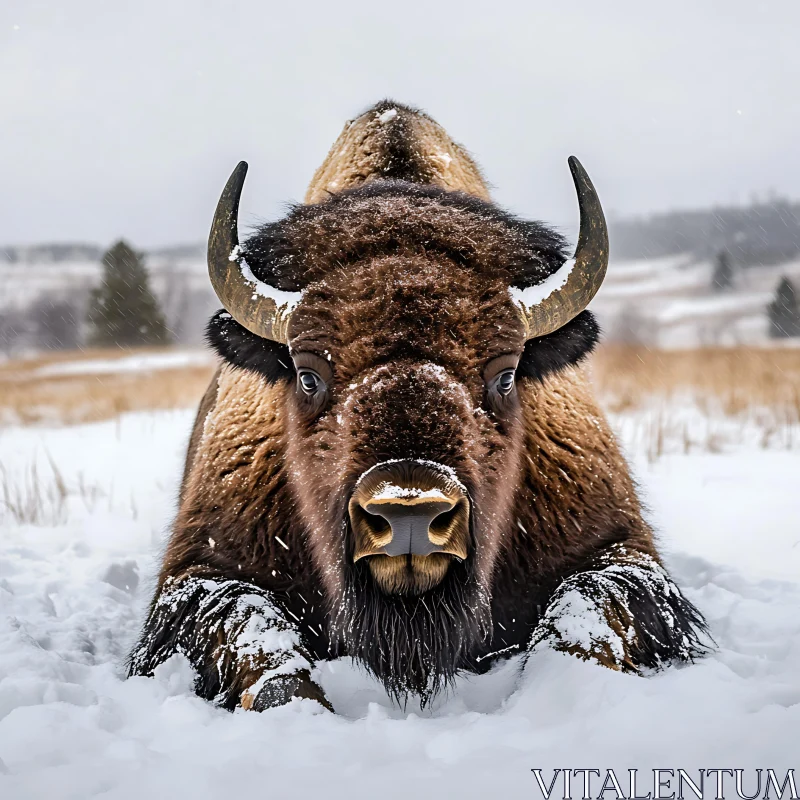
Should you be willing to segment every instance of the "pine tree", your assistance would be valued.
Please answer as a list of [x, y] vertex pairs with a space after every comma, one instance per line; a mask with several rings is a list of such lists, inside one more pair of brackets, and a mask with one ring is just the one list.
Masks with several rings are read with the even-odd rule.
[[89, 342], [97, 346], [115, 346], [124, 347], [168, 344], [171, 338], [156, 299], [150, 290], [148, 274], [140, 256], [125, 242], [121, 240], [112, 246], [104, 255], [102, 261], [104, 269], [101, 285], [92, 291], [90, 298], [88, 321], [91, 327]]
[[712, 288], [717, 291], [726, 290], [732, 288], [733, 284], [733, 270], [729, 254], [724, 249], [718, 253], [716, 260], [712, 276]]
[[769, 321], [769, 333], [772, 338], [783, 338], [800, 336], [800, 307], [794, 287], [788, 278], [784, 277], [779, 284], [776, 293], [775, 299], [769, 304], [767, 309]]

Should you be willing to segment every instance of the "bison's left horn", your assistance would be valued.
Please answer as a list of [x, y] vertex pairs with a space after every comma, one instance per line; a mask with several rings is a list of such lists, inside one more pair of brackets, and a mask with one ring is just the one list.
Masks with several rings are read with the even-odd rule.
[[210, 279], [215, 292], [224, 307], [238, 323], [256, 335], [282, 343], [288, 343], [288, 326], [292, 311], [302, 297], [301, 292], [289, 292], [272, 287], [256, 278], [240, 251], [238, 235], [238, 207], [248, 166], [246, 162], [240, 162], [228, 180], [218, 203], [209, 238], [207, 255]]
[[584, 310], [600, 288], [607, 269], [609, 249], [607, 228], [601, 204], [591, 181], [577, 158], [569, 157], [569, 164], [578, 196], [580, 215], [580, 227], [577, 247], [574, 258], [566, 261], [557, 271], [540, 284], [524, 289], [510, 288], [511, 296], [520, 306], [527, 330], [526, 338], [540, 337], [559, 329]]

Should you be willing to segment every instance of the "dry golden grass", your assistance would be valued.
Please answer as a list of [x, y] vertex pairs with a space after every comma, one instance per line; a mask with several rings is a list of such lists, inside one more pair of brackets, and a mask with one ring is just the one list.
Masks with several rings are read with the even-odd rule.
[[800, 349], [720, 348], [685, 351], [662, 351], [608, 345], [600, 350], [593, 361], [593, 379], [604, 408], [612, 413], [628, 445], [645, 453], [648, 460], [654, 462], [668, 452], [694, 452], [719, 453], [731, 446], [747, 443], [766, 449], [794, 449], [800, 446]]
[[764, 348], [707, 348], [688, 351], [664, 351], [610, 345], [601, 348], [593, 359], [592, 374], [598, 393], [606, 407], [613, 411], [623, 411], [642, 407], [651, 398], [675, 399], [688, 395], [701, 407], [708, 406], [727, 415], [734, 415], [749, 409], [766, 408], [783, 412], [791, 422], [800, 422], [800, 349]]
[[107, 360], [156, 352], [147, 350], [127, 351], [94, 351], [66, 353], [8, 362], [0, 364], [0, 424], [36, 424], [43, 423], [74, 424], [109, 419], [129, 411], [162, 410], [195, 406], [203, 394], [215, 369], [214, 364], [165, 369], [96, 374], [40, 375], [39, 370], [57, 363], [99, 359]]
[[[661, 351], [610, 345], [602, 347], [592, 359], [592, 376], [603, 406], [614, 413], [642, 408], [654, 398], [683, 402], [686, 397], [706, 412], [733, 416], [756, 409], [769, 411], [774, 423], [792, 425], [800, 422], [800, 349], [772, 349], [744, 348]], [[167, 369], [99, 374], [44, 376], [38, 372], [43, 368], [62, 361], [122, 358], [154, 351], [95, 351], [44, 356], [0, 364], [0, 424], [79, 423], [110, 419], [124, 412], [192, 407], [198, 403], [214, 371], [214, 364]]]
[[68, 493], [66, 483], [61, 472], [48, 455], [49, 475], [41, 476], [39, 468], [35, 461], [23, 474], [12, 475], [0, 462], [0, 508], [8, 514], [19, 524], [56, 524], [64, 518]]

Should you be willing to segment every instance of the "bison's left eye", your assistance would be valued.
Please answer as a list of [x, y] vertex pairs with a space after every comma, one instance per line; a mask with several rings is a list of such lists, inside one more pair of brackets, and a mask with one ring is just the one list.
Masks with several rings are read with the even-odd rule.
[[320, 390], [324, 390], [324, 383], [318, 374], [310, 369], [305, 369], [299, 371], [298, 376], [300, 387], [305, 394], [311, 396], [317, 394]]
[[515, 369], [510, 369], [501, 373], [495, 380], [496, 391], [502, 396], [508, 396], [514, 388], [515, 376]]

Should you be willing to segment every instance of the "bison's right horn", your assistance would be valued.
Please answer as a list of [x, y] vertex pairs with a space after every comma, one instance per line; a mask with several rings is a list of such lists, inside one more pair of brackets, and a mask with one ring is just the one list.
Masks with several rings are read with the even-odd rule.
[[215, 292], [224, 307], [238, 323], [256, 335], [284, 344], [288, 344], [288, 327], [292, 311], [302, 297], [302, 293], [284, 291], [271, 286], [256, 278], [240, 251], [238, 235], [238, 207], [248, 166], [243, 160], [232, 173], [220, 197], [210, 232], [207, 255], [210, 279]]

